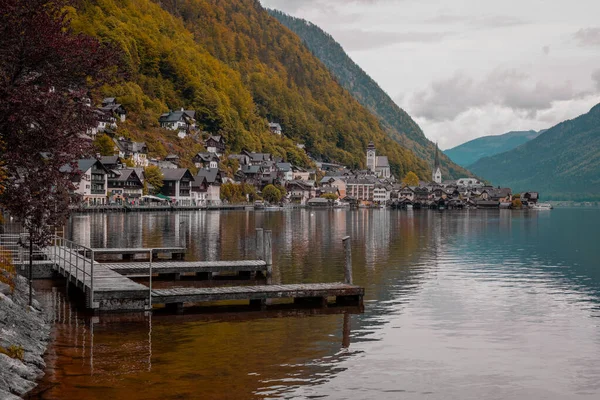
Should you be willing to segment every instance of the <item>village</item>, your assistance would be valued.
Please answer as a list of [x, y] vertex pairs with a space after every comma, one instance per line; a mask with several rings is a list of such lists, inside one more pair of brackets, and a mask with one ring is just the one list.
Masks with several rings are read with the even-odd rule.
[[[352, 170], [345, 166], [318, 160], [309, 156], [316, 168], [308, 169], [297, 166], [271, 154], [244, 150], [238, 154], [229, 154], [223, 135], [206, 134], [202, 141], [206, 151], [197, 153], [191, 160], [198, 171], [194, 174], [189, 168], [182, 168], [179, 156], [171, 153], [162, 159], [150, 158], [146, 144], [118, 136], [113, 137], [115, 155], [78, 160], [74, 171], [72, 166], [64, 166], [64, 172], [72, 173], [75, 189], [74, 194], [80, 198], [83, 209], [116, 207], [137, 208], [162, 207], [175, 208], [217, 208], [236, 204], [256, 208], [290, 206], [327, 207], [368, 207], [406, 209], [424, 209], [505, 208], [538, 207], [539, 194], [535, 192], [513, 194], [511, 189], [490, 186], [476, 178], [466, 177], [455, 180], [443, 180], [439, 154], [437, 146], [431, 181], [422, 181], [411, 171], [401, 180], [393, 177], [387, 156], [377, 154], [377, 149], [371, 141], [365, 149], [366, 170]], [[117, 128], [117, 123], [126, 121], [126, 109], [114, 98], [106, 98], [96, 110], [99, 125], [85, 136], [90, 140]], [[175, 131], [181, 139], [196, 131], [194, 110], [181, 109], [162, 114], [158, 121], [162, 128]], [[158, 168], [161, 182], [154, 187], [147, 176], [148, 167]], [[273, 135], [283, 135], [282, 126], [272, 121], [268, 126]], [[235, 166], [235, 171], [225, 171], [222, 167], [224, 162]], [[304, 151], [304, 144], [296, 145]]]

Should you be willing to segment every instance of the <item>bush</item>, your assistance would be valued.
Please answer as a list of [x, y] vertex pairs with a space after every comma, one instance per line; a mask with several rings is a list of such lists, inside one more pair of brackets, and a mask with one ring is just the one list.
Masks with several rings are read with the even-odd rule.
[[23, 360], [24, 355], [24, 351], [23, 347], [15, 345], [11, 345], [10, 347], [6, 348], [0, 346], [0, 354], [5, 354], [10, 357], [14, 359]]

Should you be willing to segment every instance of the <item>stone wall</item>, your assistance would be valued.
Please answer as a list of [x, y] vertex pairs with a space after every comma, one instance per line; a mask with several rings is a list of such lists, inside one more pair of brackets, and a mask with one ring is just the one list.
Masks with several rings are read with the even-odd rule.
[[[28, 294], [29, 288], [27, 280], [18, 274], [15, 278], [15, 290], [11, 292], [10, 287], [0, 282], [0, 399], [17, 399], [36, 387], [36, 381], [44, 374], [45, 364], [43, 357], [50, 337], [51, 325], [41, 308], [40, 303], [34, 300], [32, 307], [28, 306]], [[13, 358], [2, 352], [10, 349], [20, 354]]]

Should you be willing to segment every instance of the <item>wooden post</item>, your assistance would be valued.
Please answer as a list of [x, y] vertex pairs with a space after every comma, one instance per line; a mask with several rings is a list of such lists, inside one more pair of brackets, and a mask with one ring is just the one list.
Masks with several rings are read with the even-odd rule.
[[260, 260], [264, 260], [264, 232], [262, 228], [256, 228], [256, 254], [258, 259]]
[[272, 250], [272, 232], [271, 230], [267, 230], [266, 232], [265, 230], [264, 243], [264, 259], [266, 263], [267, 267], [267, 275], [269, 278], [272, 274], [272, 255], [273, 257]]
[[149, 286], [148, 307], [147, 309], [151, 311], [152, 309], [152, 277], [153, 271], [152, 260], [153, 256], [152, 253], [152, 249], [150, 249], [149, 252]]
[[353, 284], [352, 269], [352, 262], [351, 243], [350, 236], [347, 236], [342, 239], [344, 247], [345, 253], [345, 283], [351, 285]]

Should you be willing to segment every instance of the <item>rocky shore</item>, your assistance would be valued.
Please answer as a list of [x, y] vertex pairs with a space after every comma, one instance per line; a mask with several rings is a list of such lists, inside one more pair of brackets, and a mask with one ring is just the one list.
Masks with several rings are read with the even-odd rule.
[[47, 319], [39, 303], [35, 299], [32, 307], [28, 307], [28, 281], [23, 277], [17, 275], [14, 279], [14, 290], [7, 284], [0, 282], [0, 399], [18, 399], [34, 388], [38, 379], [44, 374], [45, 364], [43, 357], [50, 337], [51, 325]]

